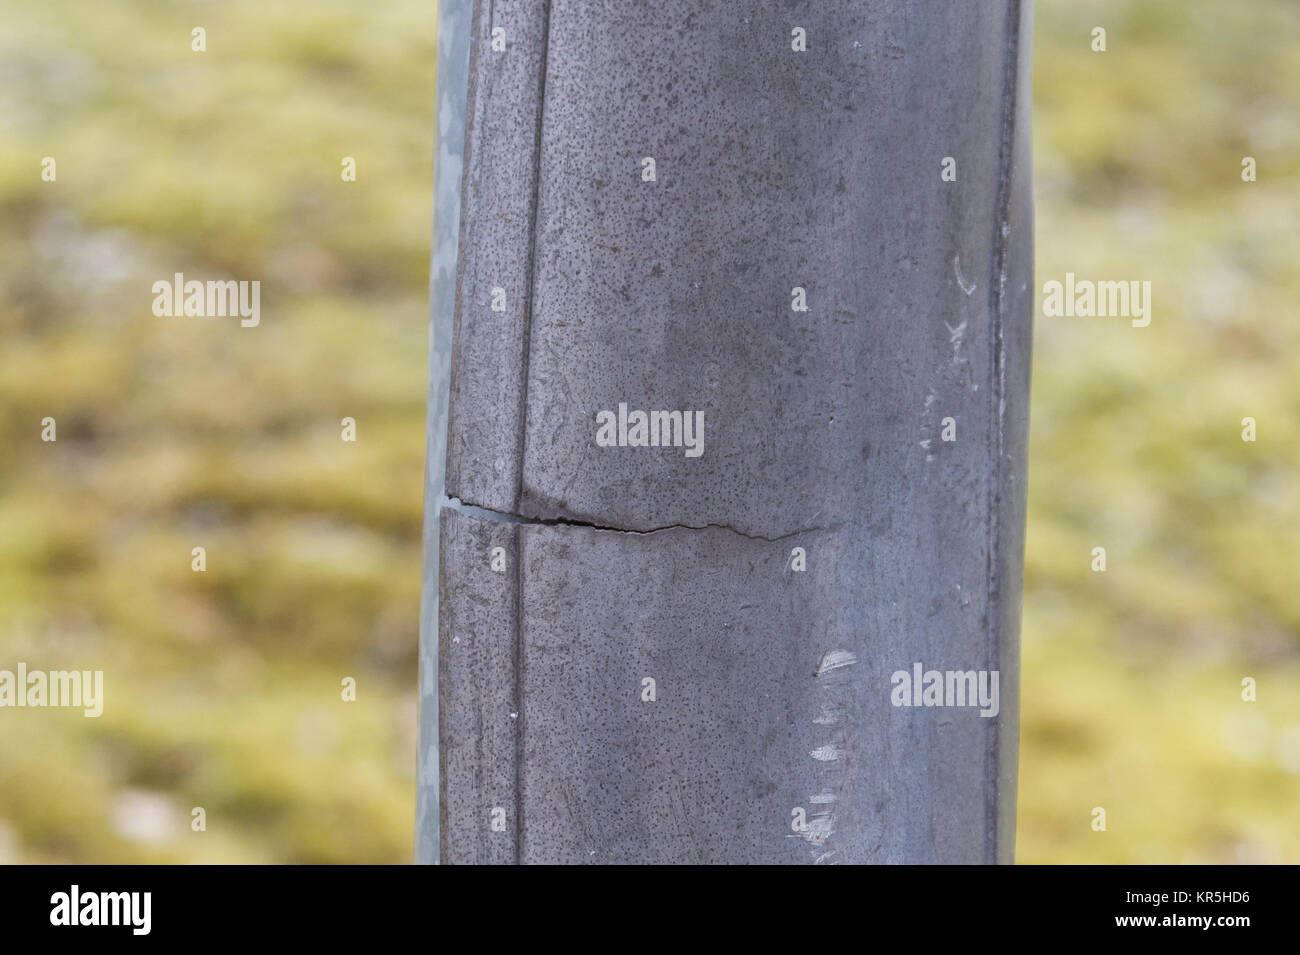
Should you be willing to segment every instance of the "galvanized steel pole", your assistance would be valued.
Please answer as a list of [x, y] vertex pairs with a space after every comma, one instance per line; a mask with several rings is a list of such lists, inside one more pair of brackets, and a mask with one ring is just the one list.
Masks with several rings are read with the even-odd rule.
[[1013, 854], [1032, 259], [1029, 123], [1029, 4], [1011, 0], [779, 2], [495, 0], [443, 0], [440, 14], [438, 135], [417, 860], [428, 862], [1000, 862]]

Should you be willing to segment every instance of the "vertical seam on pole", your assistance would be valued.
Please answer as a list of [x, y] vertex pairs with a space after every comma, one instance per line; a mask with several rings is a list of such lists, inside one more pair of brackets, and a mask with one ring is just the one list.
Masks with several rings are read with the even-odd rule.
[[530, 205], [529, 242], [526, 267], [527, 282], [523, 312], [519, 400], [515, 490], [513, 512], [519, 513], [523, 495], [523, 481], [527, 431], [527, 406], [535, 278], [538, 208], [540, 194], [542, 138], [548, 61], [551, 0], [542, 0], [542, 23], [537, 102], [533, 146], [532, 183], [532, 199]]
[[[1005, 363], [1002, 313], [1011, 199], [1011, 170], [1016, 128], [1021, 0], [1008, 0], [1005, 32], [999, 146], [993, 228], [989, 301], [992, 341], [990, 402], [993, 462], [989, 488], [988, 513], [989, 532], [986, 636], [991, 656], [990, 669], [1000, 671], [1001, 607], [1001, 588], [999, 584], [1001, 532], [999, 516], [1004, 442]], [[991, 821], [986, 830], [986, 858], [996, 863], [1000, 820], [998, 809], [1000, 741], [1001, 728], [998, 724], [990, 735], [987, 752], [986, 781], [986, 817]]]
[[[542, 140], [548, 60], [551, 1], [543, 0], [541, 42], [536, 113], [534, 133], [528, 253], [526, 267], [527, 282], [523, 312], [523, 329], [521, 350], [515, 490], [513, 512], [518, 513], [522, 504], [527, 432], [527, 406], [535, 279], [538, 209], [540, 194]], [[524, 741], [526, 710], [523, 697], [524, 691], [523, 552], [525, 534], [516, 527], [515, 596], [515, 688], [517, 720], [516, 733], [515, 786], [516, 864], [522, 864], [524, 860]]]
[[523, 770], [524, 748], [524, 734], [526, 715], [523, 697], [524, 682], [522, 670], [524, 663], [523, 640], [523, 566], [524, 534], [521, 527], [517, 526], [512, 529], [515, 540], [515, 578], [514, 611], [515, 633], [515, 711], [517, 715], [515, 730], [515, 776], [514, 785], [515, 803], [514, 810], [515, 832], [515, 864], [522, 864], [524, 859], [523, 846], [525, 831], [523, 818], [524, 802], [522, 788], [525, 775]]
[[459, 383], [459, 364], [456, 360], [456, 345], [461, 341], [464, 318], [463, 300], [465, 281], [465, 271], [461, 266], [462, 251], [469, 246], [470, 173], [473, 154], [474, 115], [478, 96], [478, 70], [479, 43], [475, 41], [481, 26], [482, 7], [475, 2], [471, 15], [469, 46], [467, 57], [465, 120], [461, 157], [462, 161], [457, 231], [457, 255], [454, 269], [450, 356], [448, 364], [446, 440], [442, 464], [444, 474], [443, 491], [450, 480], [454, 487], [458, 482], [459, 463], [456, 459], [455, 439], [459, 406], [456, 396]]

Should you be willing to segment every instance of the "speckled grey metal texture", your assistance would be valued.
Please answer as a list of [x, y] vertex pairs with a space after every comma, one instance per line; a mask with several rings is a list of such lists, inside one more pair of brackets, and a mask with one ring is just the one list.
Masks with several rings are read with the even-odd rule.
[[[1010, 862], [1014, 841], [1018, 646], [1030, 341], [1029, 5], [1001, 0], [962, 2], [510, 2], [478, 3], [473, 28], [467, 137], [442, 547], [439, 661], [443, 862]], [[903, 707], [891, 703], [891, 673], [925, 669], [1000, 672], [1001, 707], [994, 719], [962, 707]], [[597, 414], [625, 407], [703, 413], [703, 449], [600, 445]], [[505, 290], [505, 311], [492, 310], [493, 289]]]
[[[462, 196], [462, 254], [457, 278], [455, 352], [450, 381], [451, 397], [446, 481], [447, 493], [497, 510], [513, 511], [518, 496], [528, 362], [531, 268], [537, 189], [536, 153], [543, 85], [542, 68], [545, 57], [546, 4], [536, 2], [475, 3], [471, 53]], [[491, 29], [502, 23], [504, 52], [491, 51]]]
[[[445, 509], [441, 522], [443, 570], [440, 622], [441, 666], [439, 699], [441, 724], [456, 731], [445, 736], [441, 748], [443, 787], [452, 797], [442, 800], [440, 826], [443, 858], [462, 863], [512, 863], [517, 861], [517, 758], [519, 713], [516, 658], [519, 625], [518, 574], [491, 570], [492, 548], [501, 547], [513, 564], [517, 546], [517, 525], [480, 520]], [[492, 811], [498, 811], [498, 826], [493, 830]]]

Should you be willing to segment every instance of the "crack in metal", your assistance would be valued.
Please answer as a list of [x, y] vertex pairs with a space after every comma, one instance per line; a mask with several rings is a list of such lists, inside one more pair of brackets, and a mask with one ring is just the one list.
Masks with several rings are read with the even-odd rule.
[[445, 508], [493, 522], [525, 525], [575, 527], [643, 536], [676, 529], [699, 530], [718, 528], [748, 539], [773, 543], [804, 534], [827, 532], [838, 529], [838, 525], [816, 527], [799, 529], [774, 537], [748, 533], [726, 524], [712, 522], [700, 525], [676, 523], [638, 530], [567, 518], [532, 518], [488, 508], [453, 497], [443, 495], [439, 501], [439, 509]]

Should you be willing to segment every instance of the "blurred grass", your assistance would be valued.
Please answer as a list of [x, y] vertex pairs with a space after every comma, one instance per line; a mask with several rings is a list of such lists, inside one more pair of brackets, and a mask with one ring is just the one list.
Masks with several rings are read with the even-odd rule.
[[[1023, 862], [1300, 862], [1300, 550], [1295, 537], [1300, 524], [1300, 328], [1297, 323], [1300, 193], [1300, 5], [1282, 0], [1098, 2], [1039, 1], [1036, 5], [1035, 136], [1037, 287], [1072, 270], [1081, 278], [1152, 281], [1152, 325], [1140, 330], [1119, 319], [1036, 318], [1022, 674], [1023, 695], [1018, 857]], [[1241, 441], [1241, 418], [1258, 419], [1258, 443]], [[1255, 156], [1260, 180], [1242, 183], [1241, 159]], [[1094, 546], [1107, 547], [1107, 572], [1089, 569]], [[1091, 29], [1107, 28], [1107, 52], [1091, 52]], [[1258, 702], [1241, 701], [1241, 679], [1258, 681]], [[1107, 810], [1107, 832], [1091, 831], [1091, 810]]]
[[[68, 711], [7, 710], [0, 722], [0, 861], [406, 861], [411, 858], [434, 69], [434, 4], [425, 0], [185, 3], [0, 0], [0, 626], [0, 666], [104, 668], [108, 703], [99, 721]], [[1019, 859], [1030, 862], [1300, 861], [1300, 592], [1297, 587], [1300, 360], [1297, 321], [1300, 197], [1300, 5], [1279, 0], [1037, 1], [1035, 69], [1038, 284], [1063, 275], [1153, 281], [1154, 319], [1144, 330], [1116, 320], [1037, 319], [1024, 629]], [[263, 281], [262, 326], [154, 319], [150, 283], [173, 273]], [[1258, 157], [1260, 182], [1241, 183], [1240, 158]], [[1239, 440], [1241, 417], [1259, 419], [1259, 443]], [[1108, 573], [1090, 572], [1091, 547], [1108, 548]], [[359, 182], [340, 182], [341, 157], [357, 157]], [[38, 441], [43, 416], [58, 419], [58, 443]], [[339, 441], [341, 417], [357, 418], [359, 442]], [[40, 158], [57, 158], [58, 183], [40, 182]], [[1259, 702], [1240, 702], [1240, 679], [1257, 678]], [[208, 572], [190, 572], [190, 549], [207, 547]], [[1089, 32], [1106, 26], [1109, 52], [1091, 53]], [[208, 52], [190, 52], [190, 29], [207, 28]], [[1108, 832], [1090, 830], [1092, 807], [1107, 808]], [[207, 832], [190, 832], [191, 807], [205, 807]], [[343, 677], [357, 678], [358, 702], [340, 701]]]
[[[412, 852], [428, 274], [435, 57], [434, 6], [422, 0], [293, 3], [19, 2], [0, 2], [0, 419], [0, 666], [104, 668], [107, 704], [99, 721], [66, 711], [7, 710], [0, 722], [0, 854], [17, 861], [409, 861]], [[150, 284], [179, 270], [188, 277], [262, 280], [262, 326], [244, 330], [231, 320], [173, 322], [152, 317]], [[33, 421], [57, 418], [58, 443], [33, 442]], [[58, 161], [57, 183], [40, 182], [39, 163], [47, 154]], [[190, 51], [191, 27], [207, 29], [207, 53]], [[207, 573], [190, 571], [191, 548], [207, 548]], [[358, 442], [340, 441], [342, 417], [357, 419]], [[356, 157], [358, 182], [340, 180], [342, 157]], [[206, 809], [207, 832], [190, 831], [194, 806]], [[341, 700], [341, 680], [357, 679], [357, 702]]]

